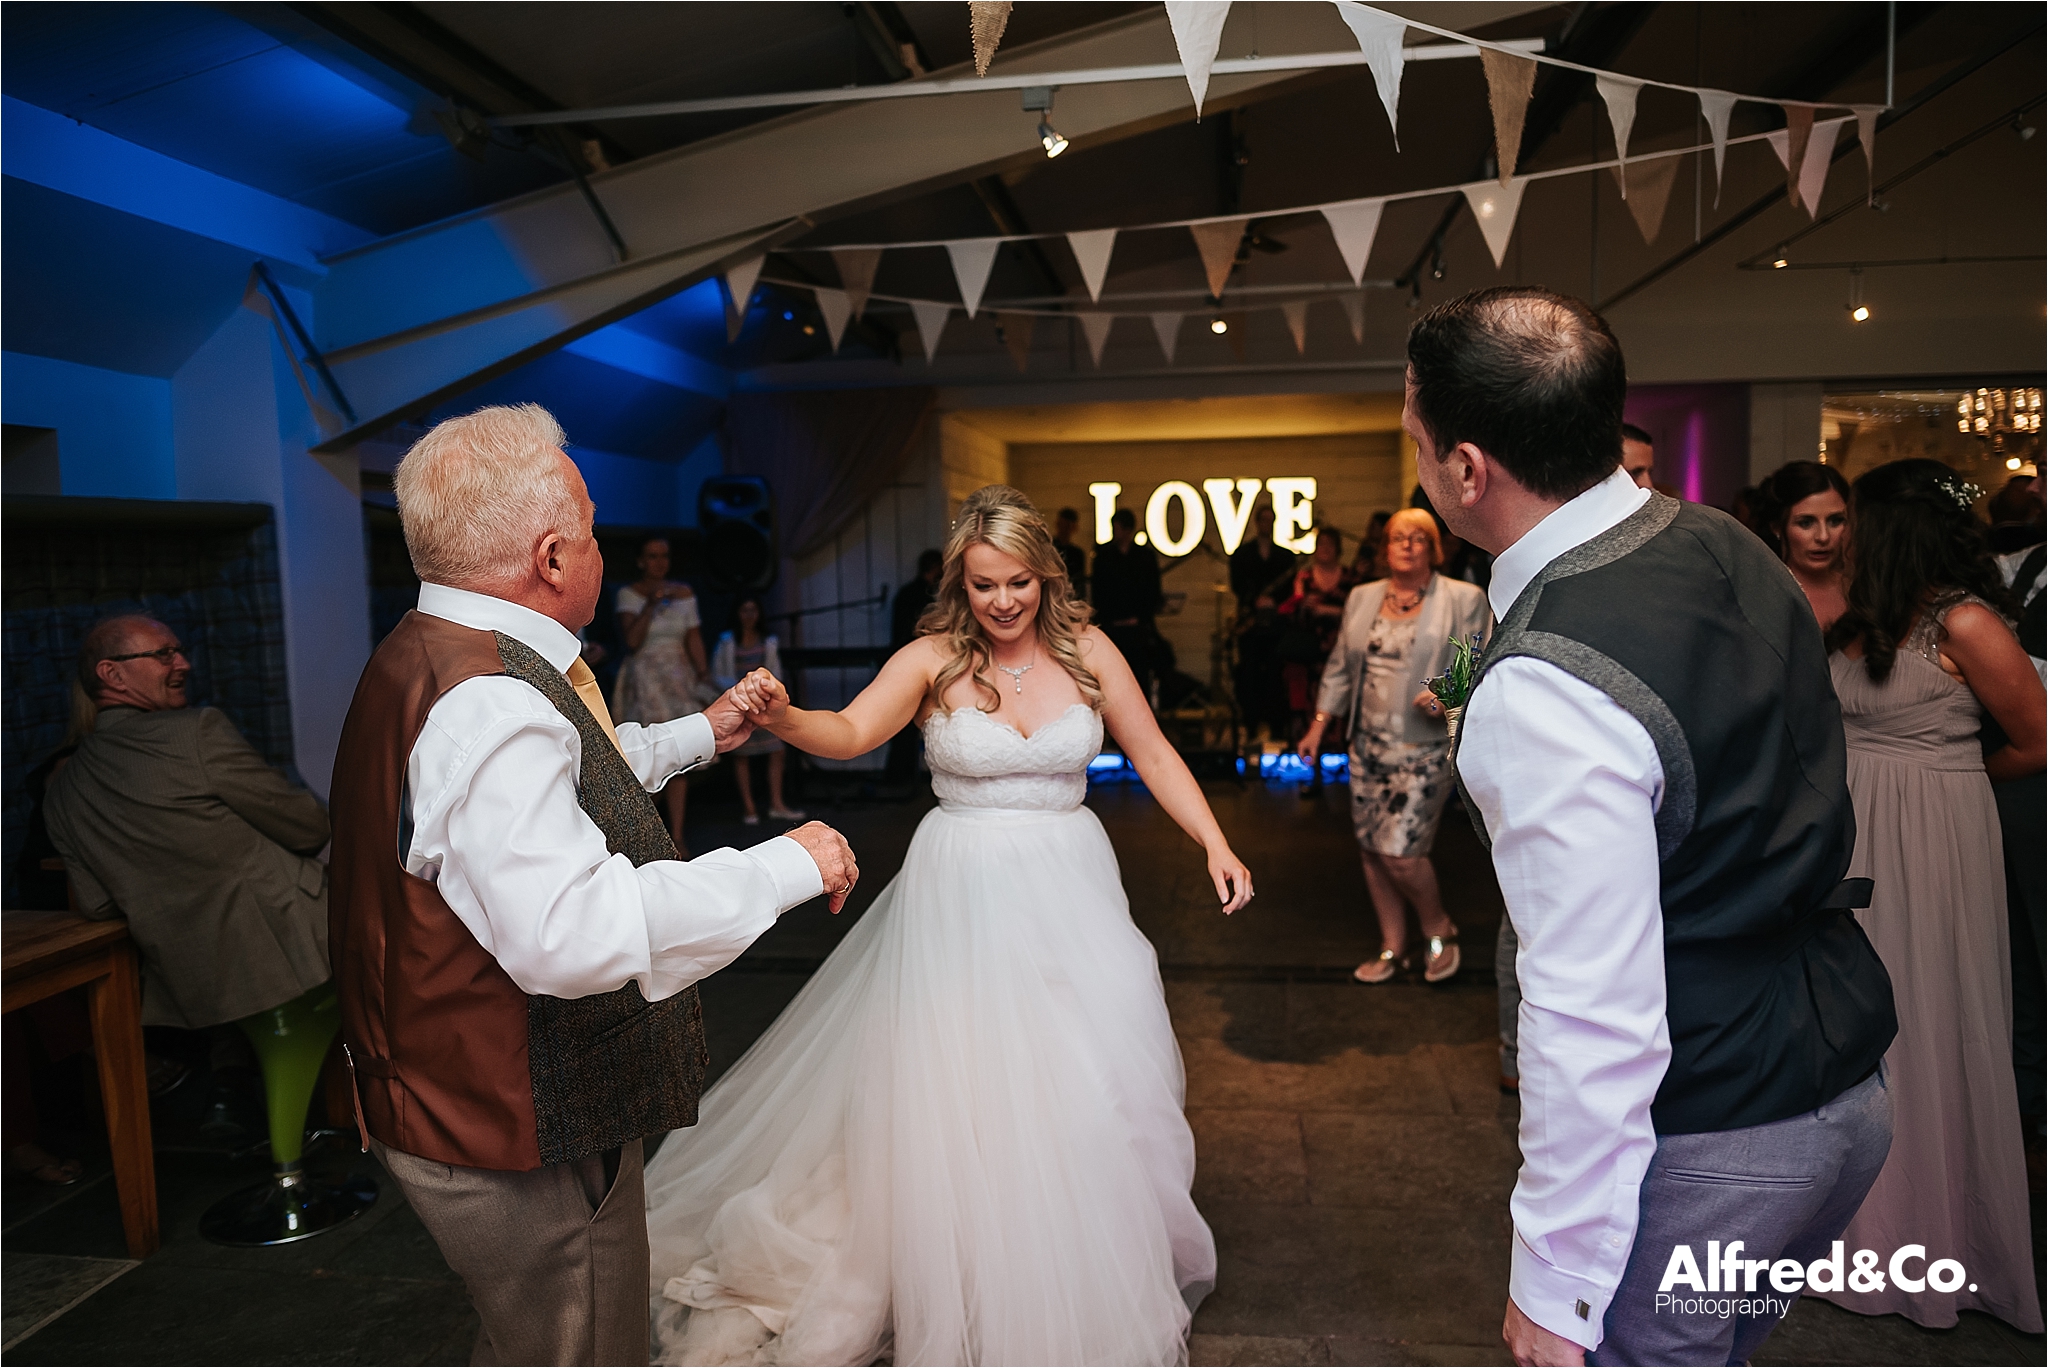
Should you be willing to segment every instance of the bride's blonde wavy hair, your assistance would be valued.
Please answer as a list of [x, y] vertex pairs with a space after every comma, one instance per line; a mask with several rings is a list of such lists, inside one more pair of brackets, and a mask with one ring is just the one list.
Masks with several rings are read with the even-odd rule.
[[944, 551], [944, 567], [934, 601], [919, 620], [918, 633], [937, 638], [947, 660], [934, 678], [926, 698], [931, 709], [945, 711], [944, 694], [959, 679], [969, 674], [990, 700], [990, 711], [1001, 706], [1001, 694], [985, 673], [992, 664], [992, 648], [970, 605], [965, 584], [964, 556], [970, 547], [983, 543], [1015, 558], [1040, 580], [1041, 599], [1036, 626], [1045, 650], [1069, 673], [1090, 706], [1100, 711], [1104, 701], [1099, 681], [1082, 661], [1078, 644], [1090, 621], [1089, 606], [1074, 599], [1065, 564], [1039, 512], [1018, 489], [992, 484], [975, 491], [963, 504]]

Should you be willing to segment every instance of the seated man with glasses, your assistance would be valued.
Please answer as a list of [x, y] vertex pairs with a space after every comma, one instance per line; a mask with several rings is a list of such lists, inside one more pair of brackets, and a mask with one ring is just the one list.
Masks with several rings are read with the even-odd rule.
[[329, 979], [326, 866], [313, 857], [329, 842], [329, 819], [319, 799], [272, 768], [219, 710], [186, 706], [190, 665], [171, 629], [147, 616], [122, 616], [99, 622], [84, 638], [78, 680], [99, 710], [94, 728], [48, 785], [45, 816], [52, 841], [62, 855], [79, 909], [88, 917], [126, 916], [142, 962], [144, 1025], [197, 1029], [222, 1025], [284, 1003]]

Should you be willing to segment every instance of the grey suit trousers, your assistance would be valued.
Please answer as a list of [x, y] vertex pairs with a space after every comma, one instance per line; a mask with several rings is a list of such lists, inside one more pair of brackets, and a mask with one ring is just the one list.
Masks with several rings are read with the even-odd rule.
[[392, 1149], [373, 1139], [373, 1151], [401, 1188], [454, 1271], [462, 1277], [482, 1322], [471, 1363], [482, 1365], [647, 1365], [649, 1358], [650, 1257], [645, 1208], [642, 1146], [637, 1141], [621, 1147], [607, 1191], [605, 1157], [596, 1156], [519, 1173], [451, 1166]]

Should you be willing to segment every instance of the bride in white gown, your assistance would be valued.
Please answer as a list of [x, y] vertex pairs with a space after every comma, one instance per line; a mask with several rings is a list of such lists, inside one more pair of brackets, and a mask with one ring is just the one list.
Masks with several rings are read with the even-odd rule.
[[646, 1171], [658, 1363], [866, 1364], [886, 1354], [897, 1364], [1170, 1364], [1184, 1361], [1191, 1310], [1214, 1284], [1214, 1240], [1190, 1198], [1195, 1149], [1182, 1109], [1185, 1082], [1152, 948], [1133, 924], [1107, 834], [1082, 801], [1105, 721], [1159, 802], [1203, 848], [1224, 913], [1242, 908], [1253, 890], [1188, 769], [1160, 732], [1127, 664], [1069, 593], [1062, 562], [1037, 512], [1015, 489], [981, 489], [964, 504], [924, 629], [843, 712], [803, 712], [765, 671], [742, 682], [743, 702], [782, 740], [818, 756], [859, 756], [920, 718], [939, 806], [922, 820], [899, 874], [776, 1022], [703, 1100], [698, 1126], [671, 1134]]

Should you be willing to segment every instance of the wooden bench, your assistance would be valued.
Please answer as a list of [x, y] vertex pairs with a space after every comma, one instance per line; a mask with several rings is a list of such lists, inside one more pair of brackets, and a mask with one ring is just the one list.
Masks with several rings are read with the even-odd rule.
[[0, 1012], [10, 1013], [80, 985], [87, 988], [90, 1019], [124, 1232], [130, 1256], [141, 1259], [156, 1251], [160, 1242], [137, 958], [125, 920], [90, 920], [71, 912], [0, 912]]

